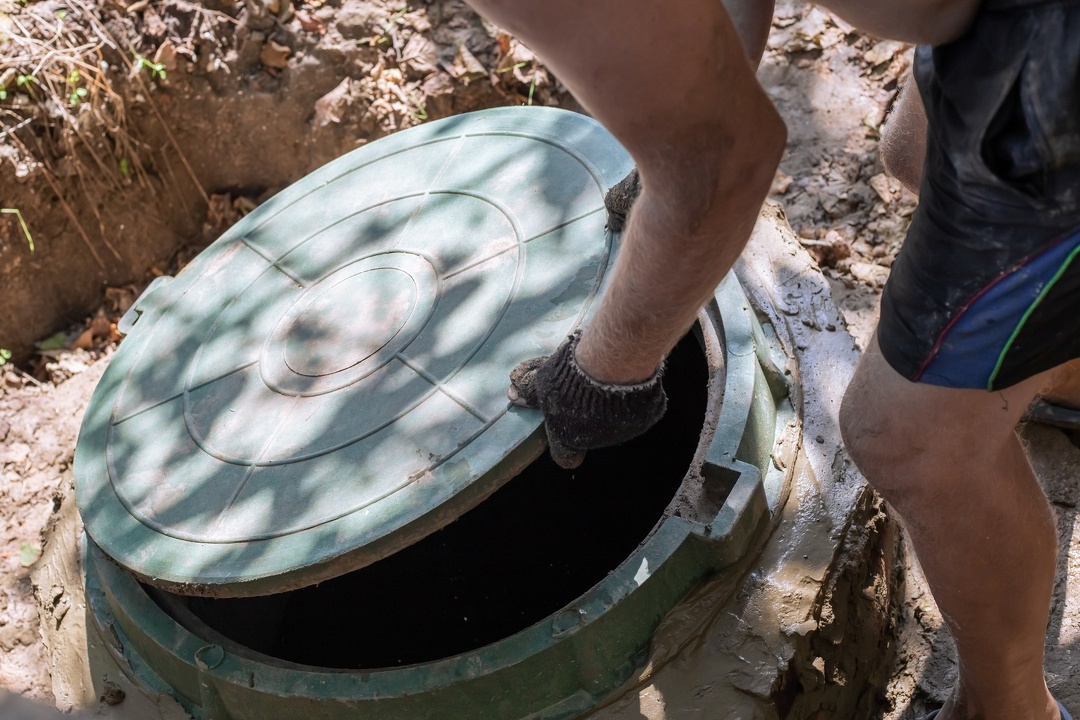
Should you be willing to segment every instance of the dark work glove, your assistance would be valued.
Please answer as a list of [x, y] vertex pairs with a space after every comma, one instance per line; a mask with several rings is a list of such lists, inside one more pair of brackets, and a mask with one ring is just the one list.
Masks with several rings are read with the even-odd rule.
[[577, 364], [575, 352], [581, 333], [575, 331], [552, 355], [530, 359], [521, 363], [509, 374], [512, 386], [508, 394], [515, 404], [543, 410], [551, 457], [563, 468], [572, 469], [580, 465], [587, 450], [619, 444], [644, 433], [664, 415], [667, 399], [661, 383], [662, 367], [648, 380], [632, 384], [601, 383], [588, 376]]
[[623, 230], [629, 212], [634, 202], [642, 191], [638, 172], [635, 167], [625, 178], [610, 189], [605, 197], [605, 206], [607, 210], [607, 228], [615, 233]]

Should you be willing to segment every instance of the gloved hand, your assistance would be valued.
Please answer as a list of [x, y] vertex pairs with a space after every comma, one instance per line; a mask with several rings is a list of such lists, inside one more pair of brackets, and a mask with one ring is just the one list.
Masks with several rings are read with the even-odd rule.
[[607, 210], [607, 228], [614, 232], [620, 232], [624, 227], [629, 212], [634, 202], [640, 194], [641, 186], [638, 172], [635, 167], [626, 177], [610, 189], [605, 197], [605, 206]]
[[555, 462], [564, 468], [571, 469], [580, 465], [587, 450], [619, 444], [644, 433], [664, 415], [667, 399], [661, 383], [662, 367], [650, 378], [640, 383], [620, 384], [598, 382], [585, 373], [577, 363], [575, 353], [581, 331], [571, 334], [552, 355], [534, 358], [521, 363], [510, 374], [511, 385], [507, 395], [515, 405], [537, 408], [543, 411], [550, 452]]

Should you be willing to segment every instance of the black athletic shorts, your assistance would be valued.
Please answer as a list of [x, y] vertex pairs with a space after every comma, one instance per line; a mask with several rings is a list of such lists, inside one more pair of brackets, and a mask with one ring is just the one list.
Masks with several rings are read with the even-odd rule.
[[1001, 389], [1080, 355], [1080, 156], [1080, 0], [985, 0], [975, 21], [963, 37], [946, 45], [916, 48], [915, 76], [930, 122], [919, 206], [883, 294], [878, 339], [886, 361], [909, 380], [947, 387]]

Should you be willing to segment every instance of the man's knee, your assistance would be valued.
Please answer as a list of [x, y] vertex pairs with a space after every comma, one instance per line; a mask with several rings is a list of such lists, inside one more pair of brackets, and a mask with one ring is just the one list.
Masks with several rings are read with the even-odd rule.
[[[900, 465], [911, 458], [908, 453], [901, 451], [903, 430], [884, 408], [887, 398], [875, 397], [864, 388], [854, 383], [846, 391], [840, 408], [839, 421], [841, 435], [848, 454], [869, 482], [883, 494], [888, 496], [890, 477], [895, 481]], [[892, 468], [893, 472], [888, 472], [886, 468]]]
[[923, 104], [910, 70], [906, 75], [901, 92], [883, 128], [879, 148], [882, 163], [886, 171], [912, 192], [918, 194], [926, 151], [927, 133], [927, 121]]
[[[746, 204], [757, 207], [767, 195], [786, 144], [787, 128], [779, 113], [764, 93], [757, 88], [741, 98], [742, 111], [737, 121], [719, 111], [714, 118], [682, 127], [678, 134], [634, 144], [631, 149], [637, 161], [644, 187], [673, 223], [697, 226], [717, 210], [743, 198]], [[726, 218], [716, 217], [715, 222], [724, 222]]]
[[926, 423], [921, 423], [917, 417], [897, 412], [898, 397], [885, 393], [867, 392], [866, 388], [854, 387], [846, 392], [840, 411], [840, 430], [849, 456], [873, 489], [905, 517], [939, 498], [941, 482], [944, 476], [952, 483], [956, 478], [950, 470], [946, 446], [936, 438]]
[[1016, 444], [1015, 427], [1036, 392], [1044, 385], [1049, 375], [1044, 373], [994, 393], [979, 389], [958, 389], [911, 382], [894, 370], [880, 353], [876, 337], [864, 355], [844, 396], [839, 415], [840, 430], [848, 453], [868, 481], [894, 505], [905, 506], [940, 495], [943, 478], [954, 492], [970, 491], [969, 482], [983, 483], [983, 476], [998, 473], [998, 464]]

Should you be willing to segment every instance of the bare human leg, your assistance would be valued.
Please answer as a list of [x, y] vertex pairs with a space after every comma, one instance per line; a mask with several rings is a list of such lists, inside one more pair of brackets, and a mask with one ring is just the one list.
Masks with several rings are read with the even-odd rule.
[[1080, 409], [1080, 360], [1075, 360], [1058, 367], [1052, 372], [1049, 381], [1040, 393], [1041, 397], [1049, 402], [1075, 409]]
[[775, 0], [723, 0], [723, 4], [729, 15], [736, 31], [752, 64], [756, 67], [760, 63], [767, 41], [775, 5]]
[[593, 379], [605, 382], [634, 382], [651, 376], [664, 356], [687, 329], [745, 245], [772, 180], [786, 138], [783, 123], [754, 76], [754, 70], [744, 46], [722, 3], [712, 0], [687, 0], [672, 4], [657, 0], [597, 0], [585, 4], [571, 0], [470, 0], [480, 12], [521, 39], [542, 57], [585, 107], [616, 136], [637, 162], [643, 187], [622, 237], [623, 244], [609, 289], [577, 349], [577, 362]]
[[913, 193], [918, 196], [927, 144], [928, 123], [925, 110], [911, 71], [907, 70], [904, 76], [900, 91], [882, 131], [879, 146], [880, 156], [885, 170]]
[[873, 486], [903, 518], [934, 595], [955, 640], [959, 657], [959, 684], [939, 716], [940, 720], [1056, 720], [1060, 715], [1043, 679], [1043, 649], [1056, 561], [1056, 533], [1051, 509], [1032, 471], [1014, 428], [1047, 377], [1045, 373], [1002, 391], [958, 390], [909, 382], [893, 370], [882, 357], [875, 338], [861, 360], [845, 396], [841, 412], [841, 430], [851, 456]]

